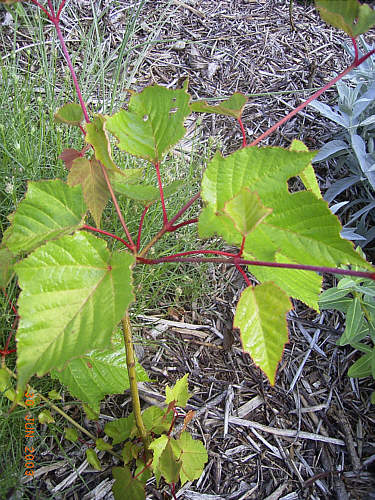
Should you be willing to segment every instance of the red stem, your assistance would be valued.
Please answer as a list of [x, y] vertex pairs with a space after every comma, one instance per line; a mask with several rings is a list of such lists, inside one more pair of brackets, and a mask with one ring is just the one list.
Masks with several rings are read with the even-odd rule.
[[154, 164], [156, 171], [159, 188], [160, 193], [160, 197], [163, 211], [163, 218], [164, 226], [167, 226], [168, 222], [168, 218], [165, 206], [164, 194], [162, 184], [160, 172], [160, 164], [159, 162], [155, 162]]
[[236, 264], [235, 265], [236, 267], [239, 272], [240, 272], [244, 279], [247, 285], [247, 286], [251, 286], [251, 283], [245, 272], [241, 267], [240, 265]]
[[190, 207], [200, 196], [200, 193], [198, 193], [192, 197], [177, 213], [169, 222], [169, 225], [172, 226]]
[[146, 469], [150, 467], [152, 463], [152, 458], [139, 473], [135, 476], [134, 477], [133, 479], [135, 479], [141, 475]]
[[237, 256], [240, 257], [241, 257], [243, 253], [244, 247], [246, 240], [246, 236], [243, 236], [240, 249]]
[[114, 234], [107, 231], [103, 230], [87, 225], [83, 225], [80, 229], [84, 230], [88, 230], [99, 233], [105, 235], [110, 236], [110, 237], [119, 241], [125, 245], [129, 250], [133, 250], [132, 249], [128, 242], [127, 242], [123, 239], [120, 237]]
[[197, 254], [207, 254], [218, 255], [222, 256], [233, 257], [233, 258], [238, 256], [238, 254], [231, 253], [213, 250], [191, 250], [193, 251], [189, 251], [173, 254], [172, 255], [165, 257], [161, 257], [166, 261], [180, 257]]
[[174, 500], [177, 500], [175, 493], [175, 483], [171, 483], [171, 493]]
[[61, 45], [62, 50], [72, 77], [76, 91], [86, 122], [89, 123], [90, 121], [85, 103], [82, 96], [77, 77], [69, 55], [60, 27], [58, 18], [55, 17], [51, 20], [55, 26], [56, 31]]
[[[238, 258], [237, 256], [228, 259], [220, 258], [186, 257], [164, 257], [153, 259], [139, 258], [138, 261], [144, 264], [157, 264], [167, 262], [178, 262], [183, 263], [187, 262], [196, 263], [205, 263], [209, 262], [214, 263], [222, 263], [232, 265], [249, 265], [274, 268], [291, 269], [303, 270], [341, 275], [355, 276], [375, 280], [375, 272], [356, 271], [322, 266], [314, 266], [310, 265], [279, 263], [264, 261], [255, 261]], [[217, 253], [214, 250], [213, 253]], [[210, 251], [205, 251], [206, 253]]]
[[34, 4], [44, 12], [51, 21], [53, 20], [51, 14], [36, 0], [32, 0], [33, 5]]
[[61, 12], [65, 4], [66, 0], [62, 0], [61, 2], [56, 16], [59, 21], [60, 19]]
[[245, 129], [242, 120], [240, 116], [238, 119], [238, 122], [240, 126], [242, 134], [243, 139], [242, 143], [242, 147], [246, 147], [247, 146], [246, 135]]
[[198, 218], [194, 218], [196, 219], [191, 219], [184, 222], [178, 224], [174, 226], [170, 226], [169, 230], [167, 231], [171, 232], [175, 231], [181, 227], [191, 224], [196, 223], [198, 222]]
[[142, 228], [145, 216], [148, 210], [151, 205], [151, 203], [147, 205], [146, 206], [141, 216], [138, 232], [136, 249], [139, 251], [141, 242], [141, 238]]
[[355, 63], [358, 62], [359, 55], [357, 42], [355, 38], [353, 37], [351, 37], [351, 38], [354, 48], [355, 53], [354, 60]]
[[110, 182], [105, 166], [101, 163], [100, 164], [102, 169], [103, 175], [106, 181], [108, 188], [110, 192], [113, 203], [114, 203], [117, 214], [123, 228], [128, 239], [130, 246], [129, 248], [134, 252], [136, 251], [136, 246], [133, 241], [129, 232], [122, 214], [116, 197]]
[[250, 144], [249, 146], [254, 146], [267, 137], [287, 121], [307, 106], [307, 105], [318, 97], [328, 89], [336, 83], [353, 69], [357, 67], [369, 57], [375, 53], [375, 48], [368, 53], [356, 61], [355, 61], [347, 68], [328, 83], [326, 85], [311, 96], [304, 102], [275, 124]]

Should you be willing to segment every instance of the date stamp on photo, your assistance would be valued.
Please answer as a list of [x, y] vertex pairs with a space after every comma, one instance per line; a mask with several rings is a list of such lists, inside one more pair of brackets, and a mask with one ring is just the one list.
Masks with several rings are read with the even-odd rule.
[[[25, 423], [24, 427], [25, 431], [25, 440], [27, 440], [27, 443], [24, 448], [24, 463], [25, 469], [24, 476], [34, 477], [35, 469], [35, 449], [33, 445], [33, 441], [35, 436], [36, 427], [35, 429], [35, 419], [33, 415], [29, 412], [25, 414]], [[30, 408], [32, 408], [35, 406], [36, 402], [35, 398], [36, 394], [30, 389], [25, 394], [25, 405]]]

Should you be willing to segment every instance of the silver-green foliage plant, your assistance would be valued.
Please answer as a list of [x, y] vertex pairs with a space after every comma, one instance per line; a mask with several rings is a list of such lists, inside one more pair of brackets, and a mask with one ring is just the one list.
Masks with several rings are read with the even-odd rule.
[[[374, 268], [340, 234], [340, 223], [321, 196], [311, 162], [315, 155], [299, 141], [294, 141], [289, 148], [256, 146], [260, 141], [341, 78], [368, 58], [372, 52], [358, 58], [342, 73], [248, 146], [241, 115], [248, 98], [238, 92], [216, 107], [202, 101], [192, 102], [186, 83], [182, 89], [174, 90], [154, 85], [138, 93], [132, 92], [127, 108], [112, 115], [90, 115], [82, 96], [60, 27], [60, 16], [66, 0], [55, 9], [51, 0], [44, 6], [36, 0], [32, 0], [54, 25], [77, 92], [79, 103], [69, 103], [56, 111], [55, 120], [82, 130], [82, 150], [66, 149], [61, 155], [68, 171], [67, 179], [29, 182], [25, 197], [11, 216], [0, 247], [1, 285], [5, 289], [11, 279], [17, 279], [21, 290], [18, 301], [19, 323], [17, 333], [17, 374], [5, 365], [11, 337], [2, 351], [3, 361], [0, 377], [0, 389], [16, 404], [21, 404], [24, 391], [33, 391], [28, 384], [33, 375], [43, 376], [50, 373], [64, 384], [73, 395], [97, 410], [102, 397], [130, 388], [133, 410], [130, 416], [107, 424], [105, 431], [112, 443], [96, 440], [84, 428], [78, 427], [94, 440], [97, 448], [116, 455], [124, 464], [113, 469], [115, 498], [145, 498], [144, 482], [152, 472], [159, 484], [161, 477], [173, 485], [198, 478], [208, 457], [202, 445], [185, 431], [191, 415], [187, 414], [181, 433], [175, 436], [173, 430], [178, 407], [185, 407], [189, 396], [186, 376], [166, 391], [166, 409], [152, 407], [141, 411], [137, 382], [148, 378], [135, 359], [129, 310], [136, 297], [132, 277], [135, 266], [212, 262], [235, 266], [247, 285], [239, 298], [233, 325], [239, 329], [242, 346], [273, 384], [288, 335], [286, 314], [292, 307], [291, 297], [300, 300], [317, 311], [323, 272], [375, 279]], [[201, 189], [173, 216], [166, 211], [166, 196], [176, 195], [183, 184], [175, 181], [166, 187], [160, 167], [166, 156], [185, 135], [184, 121], [192, 113], [218, 113], [237, 120], [243, 134], [242, 148], [226, 157], [217, 151], [203, 175]], [[159, 256], [149, 252], [166, 234], [197, 223], [200, 238], [220, 235], [226, 243], [238, 249], [232, 251], [208, 250], [197, 247], [185, 252]], [[320, 0], [316, 2], [326, 20], [356, 36], [375, 23], [375, 12], [361, 8], [355, 0], [344, 1], [340, 11], [330, 8], [331, 2]], [[131, 234], [118, 202], [118, 195], [145, 205], [136, 234]], [[152, 203], [161, 203], [163, 216], [152, 240], [142, 241], [143, 222]], [[122, 229], [119, 235], [102, 228], [102, 212], [111, 200]], [[112, 142], [119, 150], [142, 160], [142, 167], [129, 169], [113, 161]], [[180, 221], [200, 197], [204, 207], [196, 217]], [[288, 189], [288, 179], [299, 176], [305, 188], [292, 194]], [[87, 459], [96, 469], [101, 467], [94, 450], [89, 449]], [[155, 184], [147, 184], [143, 181], [145, 168], [155, 173]], [[113, 248], [104, 238], [122, 243], [120, 250]], [[17, 378], [17, 391], [11, 388], [11, 377]], [[259, 284], [253, 285], [246, 271], [255, 276]], [[343, 269], [336, 266], [356, 266], [362, 270]], [[121, 455], [111, 448], [121, 445]], [[63, 412], [51, 403], [55, 411]]]
[[[349, 345], [363, 354], [348, 370], [348, 376], [355, 378], [371, 377], [375, 379], [375, 285], [373, 280], [359, 277], [342, 277], [339, 281], [336, 287], [329, 288], [321, 294], [319, 301], [319, 305], [321, 309], [335, 309], [345, 314], [346, 324], [345, 329], [341, 336], [336, 343], [340, 346], [345, 346]], [[375, 405], [375, 391], [371, 396], [371, 402]]]
[[[309, 105], [342, 128], [334, 139], [324, 145], [314, 159], [313, 163], [335, 159], [337, 171], [347, 170], [347, 175], [334, 182], [326, 192], [323, 198], [330, 204], [335, 201], [331, 206], [331, 210], [335, 213], [346, 214], [347, 220], [342, 232], [342, 236], [354, 241], [363, 248], [370, 244], [375, 238], [374, 218], [375, 200], [375, 145], [374, 141], [375, 119], [375, 59], [372, 55], [363, 64], [344, 77], [345, 81], [339, 81], [336, 86], [338, 93], [338, 104], [332, 107], [322, 102], [316, 101]], [[361, 57], [373, 49], [361, 37], [358, 44], [357, 56]], [[356, 187], [359, 194], [355, 199], [335, 200], [343, 193]], [[355, 57], [356, 51], [348, 49], [349, 53]]]

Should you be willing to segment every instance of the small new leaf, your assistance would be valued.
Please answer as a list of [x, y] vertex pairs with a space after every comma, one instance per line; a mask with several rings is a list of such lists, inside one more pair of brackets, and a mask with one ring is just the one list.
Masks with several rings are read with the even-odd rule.
[[75, 103], [67, 103], [57, 110], [54, 116], [55, 120], [69, 125], [73, 125], [78, 126], [84, 120], [84, 115], [82, 109], [80, 105]]
[[364, 33], [375, 25], [375, 12], [370, 6], [362, 4], [357, 0], [315, 0], [316, 5], [323, 20], [335, 27], [344, 31], [350, 36], [355, 38], [359, 35]]
[[105, 434], [113, 439], [113, 446], [128, 439], [132, 434], [135, 427], [135, 420], [132, 412], [128, 417], [121, 418], [113, 421], [106, 424], [104, 430]]
[[188, 400], [191, 396], [188, 391], [188, 373], [180, 379], [176, 381], [175, 385], [171, 389], [167, 384], [166, 389], [166, 397], [165, 401], [167, 405], [168, 404], [173, 401], [175, 401], [175, 405], [184, 408], [186, 405]]
[[100, 462], [96, 453], [94, 449], [90, 448], [89, 447], [86, 451], [86, 458], [88, 462], [94, 469], [99, 471], [103, 469], [102, 468]]
[[155, 406], [151, 406], [142, 412], [142, 417], [146, 430], [155, 434], [160, 434], [169, 430], [173, 417], [173, 412], [165, 413], [167, 412], [163, 409]]
[[72, 442], [76, 442], [78, 439], [78, 433], [76, 429], [71, 427], [67, 428], [65, 428], [64, 433], [64, 438]]
[[108, 451], [112, 449], [113, 447], [111, 444], [105, 441], [101, 438], [98, 438], [95, 443], [96, 448], [100, 451]]
[[149, 447], [153, 452], [153, 459], [152, 466], [154, 473], [157, 485], [158, 487], [161, 476], [161, 473], [159, 465], [159, 461], [162, 454], [170, 439], [164, 434], [159, 437], [159, 438], [155, 439], [150, 443]]
[[164, 449], [160, 456], [159, 461], [159, 469], [161, 474], [164, 478], [168, 484], [179, 482], [178, 481], [182, 464], [178, 459], [175, 454], [172, 447], [171, 440], [168, 440]]
[[181, 485], [188, 481], [192, 481], [199, 478], [203, 471], [205, 463], [208, 461], [208, 454], [202, 442], [198, 440], [193, 439], [189, 432], [183, 432], [178, 440], [171, 439], [171, 443], [174, 453], [181, 465], [180, 475]]
[[238, 231], [245, 237], [272, 212], [272, 209], [264, 207], [259, 197], [256, 193], [251, 192], [249, 188], [243, 187], [235, 197], [224, 204], [223, 212], [231, 218], [237, 231]]
[[248, 100], [246, 96], [241, 93], [235, 93], [228, 99], [223, 101], [215, 106], [210, 105], [205, 101], [196, 101], [191, 104], [191, 110], [195, 112], [206, 113], [211, 113], [224, 115], [233, 117], [237, 119], [241, 118], [243, 111], [244, 107]]
[[143, 483], [137, 479], [134, 479], [128, 467], [124, 466], [125, 467], [116, 467], [112, 469], [112, 473], [115, 480], [115, 482], [112, 487], [112, 490], [115, 500], [145, 500], [145, 487]]
[[274, 284], [269, 282], [253, 287], [248, 287], [242, 293], [236, 311], [234, 319], [234, 327], [239, 328], [241, 333], [241, 340], [244, 351], [249, 353], [256, 365], [259, 366], [266, 375], [272, 385], [274, 385], [277, 366], [281, 358], [285, 343], [288, 341], [288, 332], [286, 318], [286, 314], [292, 307], [287, 295]]
[[55, 421], [51, 414], [49, 410], [44, 410], [38, 414], [38, 417], [39, 423], [43, 424], [47, 424], [54, 423]]
[[81, 185], [84, 199], [95, 221], [96, 226], [99, 228], [102, 214], [110, 195], [100, 164], [96, 159], [90, 160], [83, 158], [78, 158], [73, 161], [72, 167], [69, 173], [67, 181], [68, 185], [72, 186]]
[[97, 115], [92, 122], [86, 124], [86, 132], [85, 141], [93, 146], [95, 154], [96, 159], [109, 169], [115, 170], [119, 169], [113, 161], [111, 151], [111, 147], [109, 139], [106, 131], [104, 128], [105, 121], [105, 117], [101, 115]]

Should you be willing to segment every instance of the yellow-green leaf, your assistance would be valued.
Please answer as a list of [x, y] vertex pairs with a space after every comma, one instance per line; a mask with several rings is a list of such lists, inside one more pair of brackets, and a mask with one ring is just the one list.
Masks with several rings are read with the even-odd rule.
[[67, 103], [57, 110], [54, 116], [55, 120], [66, 124], [78, 126], [84, 120], [84, 115], [82, 109], [80, 105], [76, 103]]
[[242, 345], [245, 352], [249, 353], [255, 364], [261, 368], [268, 378], [271, 384], [274, 385], [277, 366], [281, 359], [285, 343], [288, 341], [288, 332], [286, 318], [286, 314], [292, 307], [287, 295], [272, 282], [268, 282], [254, 287], [248, 287], [242, 293], [236, 311], [234, 319], [234, 327], [239, 328]]

